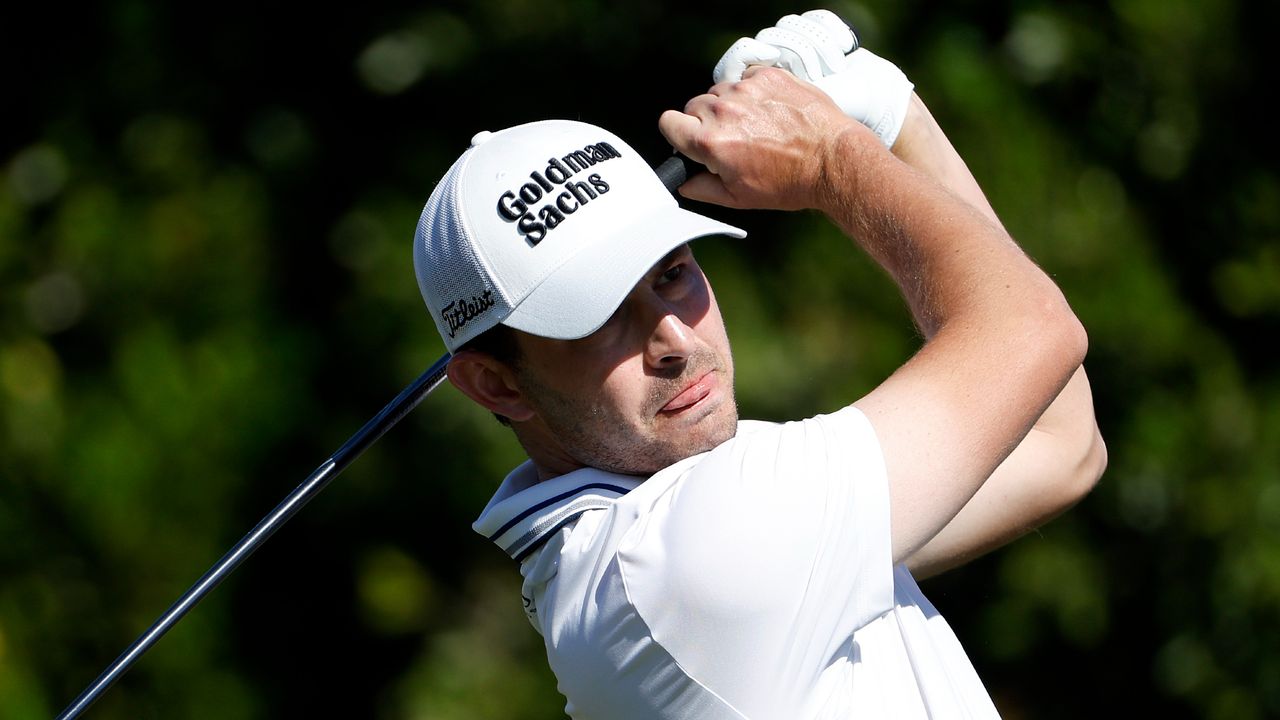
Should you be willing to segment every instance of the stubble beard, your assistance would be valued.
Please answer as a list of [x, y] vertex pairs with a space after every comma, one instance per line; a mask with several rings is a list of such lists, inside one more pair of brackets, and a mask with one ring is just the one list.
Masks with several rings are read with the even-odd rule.
[[[647, 377], [646, 398], [638, 414], [628, 415], [623, 409], [578, 393], [564, 393], [545, 386], [531, 373], [519, 372], [521, 389], [538, 410], [540, 417], [568, 455], [582, 465], [620, 474], [648, 476], [683, 459], [712, 449], [735, 435], [738, 417], [732, 382], [732, 365], [728, 357], [722, 363], [710, 349], [694, 352], [682, 368], [668, 376]], [[720, 405], [711, 408], [691, 426], [674, 423], [657, 414], [659, 409], [691, 382], [713, 369], [720, 373]]]

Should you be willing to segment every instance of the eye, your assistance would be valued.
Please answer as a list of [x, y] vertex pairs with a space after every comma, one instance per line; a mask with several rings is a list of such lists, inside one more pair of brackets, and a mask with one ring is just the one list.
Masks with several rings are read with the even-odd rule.
[[668, 269], [660, 276], [657, 284], [660, 285], [666, 284], [677, 280], [682, 275], [684, 267], [682, 265], [675, 265]]

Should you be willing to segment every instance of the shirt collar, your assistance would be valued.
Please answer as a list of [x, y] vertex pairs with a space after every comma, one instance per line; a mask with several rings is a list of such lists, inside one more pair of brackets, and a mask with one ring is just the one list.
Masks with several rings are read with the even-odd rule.
[[645, 478], [611, 473], [593, 468], [584, 468], [544, 481], [538, 482], [536, 469], [531, 461], [527, 461], [510, 472], [473, 526], [475, 531], [491, 540], [515, 560], [521, 561], [538, 547], [552, 534], [587, 510], [608, 508], [618, 499], [643, 482]]

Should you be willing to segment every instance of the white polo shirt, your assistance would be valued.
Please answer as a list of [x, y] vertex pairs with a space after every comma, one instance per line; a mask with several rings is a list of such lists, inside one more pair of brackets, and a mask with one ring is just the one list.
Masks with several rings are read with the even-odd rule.
[[852, 406], [832, 414], [784, 424], [741, 421], [737, 436], [709, 452], [686, 459], [646, 479], [584, 469], [540, 483], [530, 462], [517, 467], [506, 479], [473, 527], [521, 563], [525, 612], [545, 641], [549, 660], [572, 718], [611, 720], [663, 718], [799, 719], [804, 718], [997, 718], [997, 712], [953, 632], [920, 591], [905, 567], [892, 568], [887, 480], [881, 451], [869, 421]]

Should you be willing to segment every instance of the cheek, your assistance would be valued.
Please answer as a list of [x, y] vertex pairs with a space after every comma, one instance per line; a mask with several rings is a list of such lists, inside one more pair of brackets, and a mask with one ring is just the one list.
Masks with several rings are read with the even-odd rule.
[[614, 409], [615, 413], [624, 417], [630, 416], [637, 409], [643, 407], [647, 395], [643, 382], [644, 374], [643, 361], [638, 355], [624, 361], [614, 367], [604, 379], [601, 385], [602, 391], [602, 401]]
[[729, 343], [725, 326], [715, 296], [708, 284], [706, 288], [707, 298], [707, 309], [705, 315], [700, 319], [695, 327], [698, 334], [725, 356], [725, 360], [729, 362]]

